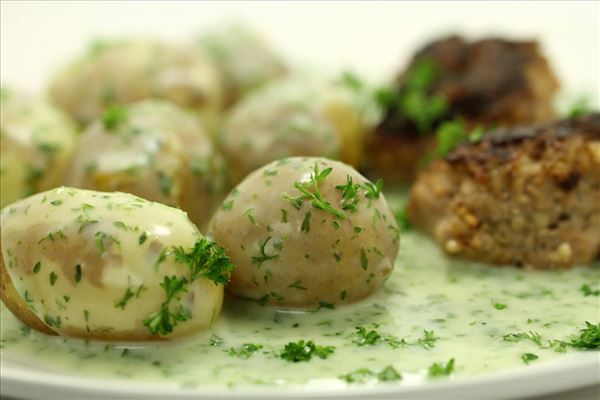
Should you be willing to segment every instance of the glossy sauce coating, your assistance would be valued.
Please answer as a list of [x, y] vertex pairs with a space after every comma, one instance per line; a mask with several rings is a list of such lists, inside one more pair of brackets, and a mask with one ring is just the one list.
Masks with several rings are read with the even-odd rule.
[[223, 286], [203, 278], [190, 282], [186, 292], [181, 295], [180, 305], [189, 311], [189, 319], [179, 323], [170, 335], [153, 335], [143, 321], [161, 308], [166, 296], [163, 286], [165, 277], [185, 277], [190, 274], [187, 265], [176, 260], [175, 248], [190, 249], [202, 236], [182, 211], [123, 193], [104, 193], [63, 187], [33, 196], [5, 207], [1, 217], [1, 235], [3, 274], [7, 274], [19, 299], [11, 299], [22, 303], [55, 334], [109, 340], [136, 340], [178, 337], [209, 327], [218, 315], [222, 304]]
[[[236, 266], [228, 291], [237, 296], [285, 306], [307, 308], [352, 302], [365, 297], [378, 288], [390, 275], [399, 246], [398, 227], [382, 193], [369, 193], [366, 187], [370, 182], [348, 165], [323, 158], [306, 158], [294, 157], [273, 162], [254, 172], [231, 192], [213, 218], [209, 227], [209, 234], [225, 247]], [[314, 196], [304, 198], [299, 186]], [[314, 176], [319, 176], [316, 188]]]

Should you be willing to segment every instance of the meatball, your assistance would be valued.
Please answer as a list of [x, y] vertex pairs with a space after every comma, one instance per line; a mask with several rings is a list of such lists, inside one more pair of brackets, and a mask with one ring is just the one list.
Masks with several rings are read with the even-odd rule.
[[369, 295], [385, 281], [392, 271], [399, 247], [398, 230], [394, 217], [381, 191], [381, 181], [374, 185], [347, 164], [322, 158], [304, 158], [294, 157], [273, 162], [252, 173], [230, 193], [210, 223], [209, 234], [225, 247], [236, 267], [227, 291], [234, 295], [286, 307], [310, 308], [331, 304], [354, 302]]
[[362, 148], [362, 138], [367, 128], [362, 112], [356, 101], [356, 94], [346, 87], [341, 85], [294, 77], [274, 82], [248, 96], [234, 107], [225, 122], [219, 139], [221, 147], [229, 165], [232, 183], [238, 183], [250, 172], [276, 159], [293, 156], [323, 156], [341, 160], [355, 166], [359, 164]]
[[129, 194], [98, 192], [61, 187], [29, 197], [3, 208], [1, 216], [1, 277], [2, 300], [15, 316], [34, 328], [48, 334], [107, 340], [147, 340], [178, 337], [209, 328], [220, 312], [223, 298], [223, 284], [228, 281], [232, 267], [219, 246], [203, 237], [182, 211], [157, 203], [150, 202]]
[[437, 161], [422, 173], [412, 188], [408, 210], [411, 223], [431, 235], [448, 254], [500, 265], [511, 264], [539, 269], [563, 268], [592, 261], [600, 255], [600, 114], [589, 114], [577, 118], [558, 121], [550, 124], [503, 129], [490, 133], [477, 143], [462, 144], [444, 160]]
[[193, 109], [202, 113], [208, 121], [220, 110], [222, 103], [222, 90], [218, 75], [212, 62], [197, 49], [172, 47], [162, 43], [147, 41], [124, 40], [111, 42], [98, 42], [91, 46], [88, 52], [61, 72], [51, 84], [50, 93], [52, 100], [82, 124], [86, 124], [100, 115], [108, 105], [129, 103], [147, 98], [162, 98], [170, 100], [181, 106]]
[[3, 87], [0, 91], [0, 105], [2, 111], [0, 115], [0, 172], [1, 186], [0, 207], [35, 193], [55, 187], [62, 183], [64, 173], [76, 141], [76, 134], [75, 127], [68, 117], [45, 101], [33, 98], [21, 93]]
[[203, 229], [225, 194], [226, 174], [222, 158], [215, 152], [210, 139], [195, 116], [164, 100], [146, 100], [129, 106], [111, 107], [84, 131], [75, 152], [67, 182], [73, 186], [104, 191], [122, 191], [131, 193], [150, 200], [181, 208], [189, 213], [190, 219]]
[[[548, 122], [554, 117], [553, 97], [559, 87], [557, 79], [536, 41], [513, 41], [497, 38], [487, 38], [470, 43], [457, 35], [434, 41], [418, 51], [404, 72], [400, 74], [395, 85], [393, 100], [387, 104], [384, 118], [367, 143], [368, 154], [367, 167], [373, 175], [383, 176], [386, 181], [405, 182], [413, 180], [421, 167], [424, 156], [435, 148], [435, 130], [444, 121], [458, 119], [463, 120], [469, 129], [479, 125], [486, 126], [513, 126], [521, 124]], [[419, 96], [424, 93], [429, 97], [429, 106], [421, 104], [424, 100]], [[406, 108], [416, 108], [416, 115], [410, 115]], [[432, 111], [428, 117], [421, 114], [427, 110]], [[443, 104], [436, 110], [436, 99]], [[431, 121], [422, 121], [424, 117]]]
[[286, 71], [286, 67], [278, 55], [273, 52], [260, 36], [244, 25], [228, 25], [221, 28], [203, 34], [198, 41], [199, 47], [211, 57], [219, 71], [223, 85], [225, 101], [227, 105], [231, 105], [251, 90], [255, 89], [271, 79], [284, 75]]

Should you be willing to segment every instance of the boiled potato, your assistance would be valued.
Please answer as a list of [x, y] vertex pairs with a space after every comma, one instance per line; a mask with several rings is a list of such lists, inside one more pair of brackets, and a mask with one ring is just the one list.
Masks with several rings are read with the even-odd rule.
[[171, 46], [158, 42], [135, 40], [97, 42], [91, 46], [87, 53], [58, 74], [50, 88], [50, 95], [54, 102], [60, 106], [82, 124], [88, 123], [102, 113], [108, 105], [128, 103], [147, 98], [165, 98], [185, 107], [198, 111], [204, 115], [206, 120], [212, 120], [222, 107], [222, 90], [218, 75], [212, 62], [197, 49]]
[[360, 109], [355, 101], [354, 93], [343, 86], [319, 81], [314, 79], [293, 77], [271, 83], [245, 98], [237, 104], [225, 120], [219, 139], [220, 144], [229, 164], [232, 183], [239, 183], [247, 174], [273, 160], [291, 156], [324, 156], [329, 158], [340, 159], [355, 166], [359, 165], [362, 148], [362, 136], [366, 130]]
[[268, 81], [286, 73], [286, 67], [280, 58], [270, 48], [260, 36], [245, 25], [230, 24], [207, 32], [200, 37], [198, 44], [212, 59], [218, 68], [224, 88], [226, 103], [230, 105], [235, 102], [246, 93], [258, 87]]
[[237, 266], [228, 289], [233, 295], [287, 307], [311, 308], [329, 304], [348, 303], [364, 298], [378, 288], [391, 273], [399, 247], [397, 224], [381, 190], [381, 183], [373, 184], [348, 165], [323, 158], [295, 158], [275, 161], [252, 173], [230, 193], [211, 221], [208, 234], [228, 249], [233, 263]]
[[76, 140], [76, 134], [74, 124], [61, 112], [42, 99], [36, 99], [7, 88], [1, 88], [0, 93], [0, 104], [2, 112], [0, 114], [0, 178], [1, 184], [0, 207], [31, 194], [57, 186], [61, 183]]
[[49, 334], [108, 340], [142, 340], [179, 337], [208, 328], [216, 319], [222, 306], [223, 284], [227, 282], [232, 267], [221, 248], [203, 237], [182, 211], [123, 193], [106, 193], [62, 187], [35, 195], [7, 206], [1, 212], [1, 264], [2, 300], [17, 317], [30, 326]]
[[164, 100], [146, 100], [127, 106], [112, 106], [83, 132], [73, 160], [67, 182], [70, 186], [105, 191], [122, 191], [134, 194], [146, 199], [180, 207], [189, 213], [190, 219], [203, 229], [225, 194], [226, 175], [222, 159], [214, 150], [211, 140], [195, 116]]

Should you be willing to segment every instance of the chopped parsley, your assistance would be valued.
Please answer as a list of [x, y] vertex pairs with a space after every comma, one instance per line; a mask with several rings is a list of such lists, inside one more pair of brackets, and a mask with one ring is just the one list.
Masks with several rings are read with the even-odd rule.
[[82, 275], [82, 268], [80, 264], [77, 264], [75, 267], [75, 274], [74, 279], [76, 283], [79, 283], [81, 281]]
[[367, 331], [367, 329], [361, 326], [355, 327], [356, 331], [355, 334], [355, 338], [351, 341], [359, 346], [368, 346], [377, 344], [382, 339], [380, 335], [377, 331], [373, 330]]
[[434, 347], [436, 343], [439, 339], [440, 338], [436, 337], [434, 331], [430, 331], [423, 329], [424, 334], [423, 338], [418, 339], [418, 343], [423, 347], [426, 349], [430, 349]]
[[592, 290], [590, 286], [588, 284], [584, 284], [580, 287], [580, 291], [587, 297], [588, 296], [600, 296], [600, 289]]
[[451, 120], [443, 123], [436, 131], [436, 147], [433, 153], [433, 157], [441, 158], [445, 157], [459, 144], [468, 140], [472, 142], [476, 142], [480, 140], [483, 135], [484, 131], [483, 127], [479, 126], [468, 132], [463, 122], [458, 120]]
[[258, 264], [259, 269], [260, 268], [264, 262], [275, 259], [279, 257], [279, 254], [270, 255], [266, 254], [265, 249], [267, 243], [272, 239], [271, 235], [264, 240], [265, 241], [259, 242], [260, 252], [261, 254], [258, 256], [252, 256], [251, 260], [253, 264]]
[[305, 215], [305, 216], [301, 225], [301, 231], [309, 234], [310, 230], [311, 212], [307, 212]]
[[112, 104], [108, 107], [101, 116], [101, 120], [103, 125], [105, 129], [109, 130], [113, 130], [128, 119], [128, 110], [124, 107]]
[[368, 258], [365, 250], [362, 246], [360, 250], [361, 256], [361, 261], [360, 259], [361, 267], [362, 269], [366, 271], [368, 268]]
[[361, 368], [347, 374], [339, 376], [339, 378], [349, 383], [363, 383], [371, 379], [375, 378], [379, 380], [385, 382], [402, 380], [401, 374], [397, 372], [397, 370], [390, 365], [389, 365], [379, 372], [373, 372], [372, 370], [365, 368]]
[[532, 353], [523, 353], [521, 357], [522, 361], [526, 364], [528, 364], [533, 361], [539, 358], [538, 356]]
[[54, 200], [49, 203], [53, 205], [54, 206], [59, 206], [63, 204], [63, 201], [59, 199], [58, 200]]
[[37, 274], [40, 271], [41, 267], [41, 262], [39, 261], [37, 261], [33, 268], [33, 272]]
[[446, 364], [440, 363], [435, 363], [430, 366], [428, 370], [428, 376], [433, 377], [448, 376], [453, 372], [455, 364], [455, 359], [451, 358]]
[[223, 342], [223, 339], [220, 337], [214, 334], [213, 333], [209, 339], [210, 346], [216, 347], [220, 346]]
[[303, 286], [301, 281], [299, 280], [297, 280], [291, 284], [286, 287], [290, 288], [294, 288], [300, 290], [306, 290], [308, 289], [304, 286]]
[[395, 218], [398, 225], [401, 231], [405, 232], [411, 230], [412, 226], [412, 225], [408, 216], [408, 212], [406, 207], [395, 212]]
[[292, 362], [296, 362], [309, 361], [314, 356], [325, 359], [335, 352], [335, 346], [320, 346], [311, 341], [306, 342], [303, 340], [287, 343], [279, 356], [283, 359]]
[[506, 309], [508, 307], [507, 305], [502, 303], [492, 302], [492, 306], [493, 305], [495, 309], [500, 310]]
[[539, 346], [542, 344], [541, 339], [541, 334], [534, 332], [530, 331], [527, 333], [523, 332], [519, 333], [511, 333], [503, 336], [503, 341], [514, 342], [518, 342], [524, 340], [531, 340]]
[[263, 346], [258, 344], [247, 343], [238, 348], [231, 348], [226, 352], [231, 356], [244, 359], [251, 357], [254, 353], [263, 349]]
[[288, 215], [287, 210], [283, 209], [281, 209], [281, 222], [283, 223], [287, 223], [288, 221]]
[[139, 236], [138, 240], [138, 244], [141, 245], [146, 241], [148, 237], [148, 233], [145, 231]]
[[51, 271], [50, 275], [49, 273], [49, 278], [50, 284], [51, 286], [55, 286], [54, 285], [58, 277], [55, 271]]

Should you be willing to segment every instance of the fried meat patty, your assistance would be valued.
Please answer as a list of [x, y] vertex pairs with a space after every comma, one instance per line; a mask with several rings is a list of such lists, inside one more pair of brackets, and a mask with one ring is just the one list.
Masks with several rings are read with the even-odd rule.
[[398, 77], [395, 90], [404, 91], [409, 73], [425, 59], [432, 60], [437, 67], [437, 77], [430, 89], [431, 93], [440, 94], [448, 101], [448, 112], [443, 118], [433, 124], [431, 132], [420, 132], [412, 121], [402, 114], [394, 104], [388, 107], [384, 118], [367, 144], [371, 159], [367, 161], [367, 168], [387, 180], [404, 182], [414, 180], [424, 155], [435, 146], [434, 130], [442, 121], [457, 118], [464, 120], [468, 128], [476, 125], [491, 126], [513, 126], [521, 124], [548, 122], [554, 118], [553, 97], [559, 86], [558, 81], [549, 64], [535, 41], [513, 41], [497, 38], [491, 38], [470, 42], [458, 36], [451, 36], [430, 43], [416, 53], [406, 69]]
[[490, 133], [477, 143], [464, 143], [452, 151], [445, 160], [436, 161], [420, 174], [411, 191], [407, 214], [415, 227], [431, 235], [448, 254], [499, 265], [510, 264], [538, 269], [564, 268], [592, 261], [600, 256], [600, 112], [571, 119], [561, 120], [549, 124], [500, 129]]

